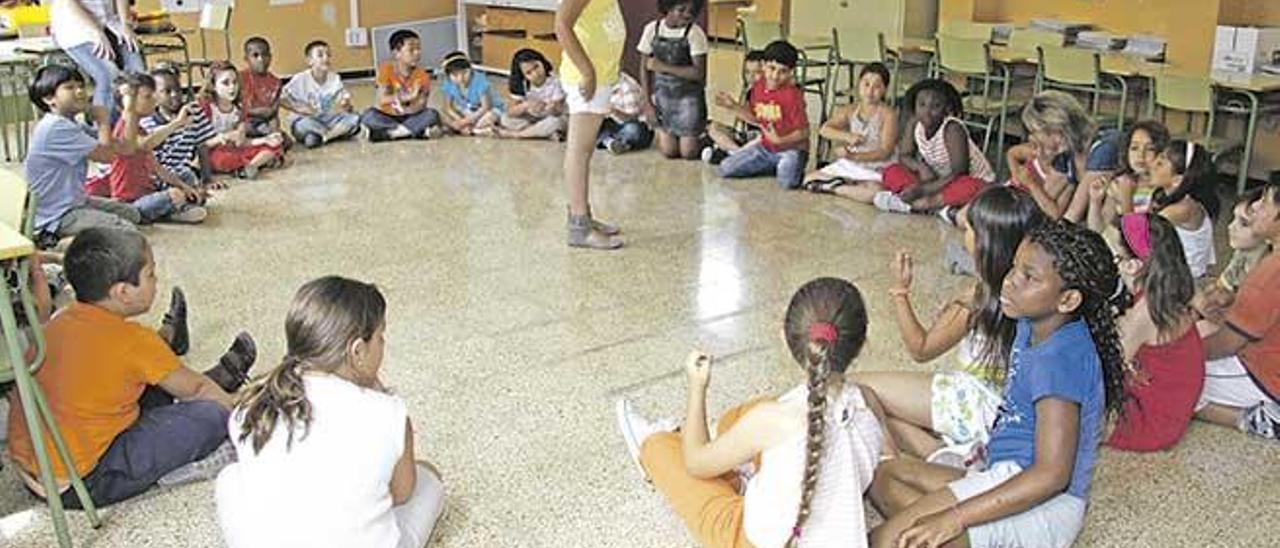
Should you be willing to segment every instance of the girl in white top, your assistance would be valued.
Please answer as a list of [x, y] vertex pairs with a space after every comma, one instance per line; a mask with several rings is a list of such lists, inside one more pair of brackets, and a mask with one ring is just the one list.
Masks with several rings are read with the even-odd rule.
[[414, 463], [414, 433], [403, 400], [387, 392], [379, 378], [384, 342], [386, 301], [375, 286], [348, 279], [327, 276], [305, 284], [295, 296], [286, 320], [287, 353], [280, 365], [249, 388], [229, 419], [229, 435], [235, 444], [239, 461], [220, 472], [216, 486], [217, 512], [224, 538], [229, 547], [319, 547], [420, 548], [426, 544], [443, 509], [443, 489], [438, 471], [427, 462]]
[[882, 434], [877, 406], [858, 386], [845, 382], [845, 373], [865, 342], [868, 316], [860, 293], [849, 281], [821, 277], [803, 285], [792, 298], [785, 315], [784, 332], [791, 354], [803, 368], [808, 380], [778, 399], [759, 399], [731, 410], [721, 418], [714, 441], [708, 435], [705, 407], [712, 358], [695, 350], [686, 365], [689, 387], [687, 419], [680, 433], [671, 431], [671, 425], [650, 424], [623, 399], [617, 405], [617, 420], [634, 461], [672, 505], [702, 546], [755, 546], [761, 548], [788, 546], [866, 546], [867, 528], [864, 521], [863, 496], [879, 460], [897, 455], [892, 442]]
[[911, 302], [912, 256], [901, 251], [895, 261], [896, 279], [890, 293], [901, 338], [907, 354], [917, 363], [932, 362], [954, 347], [957, 351], [956, 367], [941, 367], [934, 371], [882, 371], [857, 373], [854, 380], [874, 393], [884, 406], [890, 432], [903, 451], [933, 462], [962, 466], [981, 454], [1002, 400], [1001, 391], [1016, 324], [1000, 312], [1001, 284], [1013, 265], [1014, 252], [1027, 233], [1046, 218], [1030, 194], [1008, 186], [993, 186], [980, 193], [960, 215], [965, 247], [973, 258], [978, 280], [972, 289], [943, 307], [928, 327], [921, 323]]
[[1173, 223], [1181, 241], [1192, 276], [1198, 279], [1206, 275], [1211, 267], [1216, 263], [1213, 234], [1213, 218], [1217, 214], [1220, 204], [1212, 184], [1212, 164], [1209, 153], [1200, 145], [1184, 140], [1172, 140], [1151, 164], [1151, 180], [1156, 189], [1152, 199], [1152, 210]]
[[882, 63], [868, 63], [860, 72], [858, 82], [858, 103], [839, 107], [820, 131], [820, 136], [832, 142], [837, 148], [838, 160], [807, 175], [803, 187], [813, 192], [834, 194], [857, 198], [849, 192], [862, 182], [880, 182], [881, 171], [893, 161], [898, 140], [897, 110], [883, 101], [890, 81], [890, 73]]
[[507, 138], [564, 140], [567, 123], [566, 95], [550, 61], [542, 54], [535, 50], [526, 48], [517, 51], [513, 57], [508, 82], [511, 104], [500, 120], [497, 136]]

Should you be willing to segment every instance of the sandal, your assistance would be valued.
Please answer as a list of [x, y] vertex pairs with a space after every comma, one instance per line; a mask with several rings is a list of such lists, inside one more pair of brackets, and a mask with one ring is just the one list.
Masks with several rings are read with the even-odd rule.
[[806, 182], [803, 187], [807, 191], [820, 194], [834, 194], [836, 189], [849, 183], [842, 178], [832, 178], [830, 179], [816, 179]]

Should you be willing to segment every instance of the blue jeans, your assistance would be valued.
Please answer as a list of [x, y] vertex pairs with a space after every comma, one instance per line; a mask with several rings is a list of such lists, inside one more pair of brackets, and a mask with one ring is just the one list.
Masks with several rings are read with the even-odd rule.
[[441, 122], [440, 112], [433, 108], [425, 108], [417, 113], [405, 115], [393, 115], [387, 114], [375, 108], [367, 108], [360, 117], [360, 122], [370, 130], [372, 140], [380, 140], [379, 137], [384, 137], [387, 132], [394, 130], [397, 126], [402, 125], [408, 129], [412, 137], [421, 137], [429, 127], [438, 126]]
[[[136, 422], [117, 436], [92, 470], [83, 480], [95, 505], [106, 506], [140, 495], [156, 484], [157, 480], [169, 472], [207, 456], [228, 439], [227, 423], [230, 413], [217, 403], [209, 401], [189, 401], [144, 408]], [[67, 489], [61, 496], [63, 504], [66, 508], [81, 509], [80, 502], [73, 489]]]
[[626, 143], [628, 151], [641, 150], [649, 147], [654, 137], [654, 131], [643, 122], [638, 120], [632, 120], [624, 123], [620, 123], [607, 116], [603, 121], [597, 139], [597, 148], [605, 149], [610, 141], [620, 140]]
[[121, 73], [121, 67], [127, 73], [139, 73], [145, 71], [144, 62], [139, 53], [130, 51], [113, 41], [112, 44], [115, 51], [117, 61], [109, 61], [98, 57], [93, 53], [94, 43], [87, 43], [65, 49], [66, 54], [75, 62], [78, 67], [93, 83], [93, 105], [106, 108], [110, 113], [113, 124], [119, 115], [119, 108], [114, 101], [112, 84]]
[[808, 158], [808, 151], [795, 149], [778, 152], [769, 151], [759, 142], [731, 154], [723, 160], [719, 167], [720, 176], [728, 178], [744, 178], [776, 173], [778, 186], [785, 189], [795, 189], [801, 185]]
[[341, 138], [347, 138], [353, 136], [359, 132], [360, 118], [356, 114], [347, 112], [337, 112], [311, 116], [301, 116], [295, 119], [291, 128], [294, 138], [304, 143], [306, 135], [313, 134], [323, 137], [336, 130], [342, 128]]
[[161, 190], [140, 197], [134, 200], [131, 204], [140, 214], [142, 223], [151, 223], [161, 219], [173, 213], [177, 210], [167, 190]]

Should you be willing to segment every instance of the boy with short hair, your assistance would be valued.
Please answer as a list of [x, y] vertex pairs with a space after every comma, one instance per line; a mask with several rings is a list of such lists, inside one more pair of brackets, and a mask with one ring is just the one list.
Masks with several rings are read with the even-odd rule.
[[793, 72], [798, 60], [798, 51], [786, 41], [779, 40], [768, 45], [764, 51], [764, 78], [753, 83], [745, 105], [726, 93], [721, 92], [716, 98], [717, 105], [733, 110], [737, 118], [761, 128], [762, 139], [725, 158], [719, 167], [720, 176], [728, 178], [749, 177], [776, 173], [779, 186], [787, 190], [800, 187], [808, 159], [809, 136], [810, 130], [803, 93], [793, 82]]
[[367, 109], [361, 116], [361, 124], [369, 130], [369, 140], [373, 142], [407, 138], [435, 138], [441, 134], [439, 112], [427, 106], [431, 84], [431, 78], [419, 64], [421, 53], [421, 42], [417, 34], [408, 30], [398, 30], [390, 36], [389, 42], [394, 58], [381, 64], [377, 69], [376, 80], [378, 106]]
[[284, 108], [297, 114], [291, 124], [291, 130], [295, 139], [302, 142], [307, 148], [316, 148], [328, 142], [353, 136], [359, 132], [359, 117], [352, 112], [351, 96], [336, 73], [331, 71], [329, 46], [325, 41], [317, 40], [307, 44], [303, 50], [310, 68], [293, 76], [283, 89], [281, 104]]
[[[77, 301], [54, 317], [46, 327], [47, 358], [34, 378], [45, 394], [54, 419], [94, 504], [105, 506], [139, 495], [158, 483], [167, 485], [211, 477], [235, 455], [228, 444], [226, 426], [233, 400], [229, 393], [239, 389], [256, 357], [256, 347], [247, 333], [241, 333], [217, 365], [203, 375], [186, 368], [157, 332], [127, 320], [148, 312], [156, 294], [155, 262], [146, 240], [136, 231], [92, 227], [81, 232], [70, 245], [64, 261], [66, 275], [75, 291]], [[58, 493], [47, 493], [36, 479], [39, 470], [19, 400], [10, 396], [9, 448], [29, 489], [41, 496], [59, 496], [66, 507], [80, 508], [80, 500], [68, 485], [68, 472], [60, 459], [51, 459]], [[55, 456], [51, 439], [45, 438], [47, 452]]]
[[[1249, 273], [1240, 287], [1220, 329], [1204, 340], [1206, 359], [1206, 377], [1197, 417], [1213, 423], [1236, 428], [1259, 437], [1280, 441], [1280, 291], [1280, 254], [1271, 253], [1260, 261]], [[1268, 241], [1273, 248], [1280, 242], [1280, 184], [1272, 183], [1250, 208], [1253, 231]]]
[[[88, 108], [83, 76], [73, 69], [58, 65], [48, 65], [37, 70], [29, 89], [29, 100], [44, 114], [32, 130], [29, 152], [24, 164], [24, 171], [30, 190], [36, 196], [35, 229], [38, 239], [45, 246], [93, 227], [108, 227], [133, 230], [141, 218], [137, 210], [130, 205], [90, 196], [85, 189], [89, 160], [104, 163], [112, 161], [122, 146], [113, 139], [109, 130], [99, 131], [96, 140], [89, 128], [78, 123], [75, 119]], [[125, 117], [132, 116], [133, 93], [130, 89], [121, 96], [121, 103], [128, 106]]]
[[264, 37], [255, 36], [246, 40], [244, 47], [244, 55], [248, 68], [241, 71], [240, 76], [242, 84], [241, 98], [246, 117], [246, 137], [264, 137], [280, 131], [279, 112], [282, 84], [280, 78], [270, 72], [272, 55], [269, 43]]
[[188, 121], [186, 125], [173, 132], [158, 145], [153, 152], [158, 163], [189, 185], [210, 186], [212, 182], [212, 172], [209, 161], [207, 144], [217, 136], [209, 119], [197, 105], [193, 108], [188, 105], [176, 71], [170, 67], [159, 67], [150, 71], [155, 83], [155, 99], [156, 107], [153, 113], [139, 120], [140, 127], [147, 132], [154, 134], [160, 127], [169, 124], [180, 116], [184, 106], [188, 106]]

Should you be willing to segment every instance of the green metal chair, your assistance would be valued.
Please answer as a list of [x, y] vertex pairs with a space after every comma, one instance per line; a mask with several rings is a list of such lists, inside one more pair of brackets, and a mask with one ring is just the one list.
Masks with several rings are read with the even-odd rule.
[[[36, 456], [40, 478], [46, 497], [59, 546], [69, 548], [72, 544], [65, 514], [53, 474], [52, 464], [44, 442], [45, 431], [51, 437], [57, 453], [68, 472], [71, 484], [92, 527], [97, 528], [102, 524], [88, 491], [79, 475], [44, 395], [33, 376], [45, 359], [46, 344], [29, 283], [32, 248], [24, 252], [1, 257], [5, 282], [3, 297], [0, 301], [0, 325], [3, 331], [4, 352], [0, 353], [0, 382], [14, 382]], [[0, 170], [0, 229], [19, 233], [29, 241], [33, 233], [34, 200], [22, 178], [8, 170]], [[19, 325], [13, 303], [20, 303], [24, 327]]]
[[[1168, 74], [1160, 74], [1155, 77], [1154, 92], [1150, 95], [1149, 114], [1154, 116], [1159, 108], [1162, 123], [1167, 121], [1167, 112], [1174, 111], [1187, 113], [1185, 128], [1182, 132], [1175, 132], [1176, 136], [1188, 138], [1203, 145], [1216, 159], [1226, 154], [1238, 152], [1242, 149], [1242, 144], [1237, 141], [1215, 137], [1213, 133], [1215, 125], [1216, 99], [1212, 82], [1209, 78]], [[1194, 130], [1194, 123], [1197, 116], [1204, 117], [1203, 132], [1198, 134]]]
[[[799, 55], [795, 83], [805, 94], [816, 95], [820, 103], [820, 123], [825, 123], [828, 112], [827, 86], [831, 79], [833, 48], [827, 48], [827, 59], [813, 59], [804, 48], [796, 47]], [[781, 22], [757, 20], [752, 14], [742, 14], [737, 17], [738, 27], [738, 41], [746, 51], [763, 48], [773, 41], [786, 39]], [[821, 74], [811, 74], [811, 71], [822, 71]]]
[[1008, 112], [1020, 108], [1020, 103], [1010, 98], [1011, 79], [1007, 66], [991, 62], [989, 44], [983, 39], [957, 37], [940, 34], [935, 37], [936, 47], [934, 75], [938, 77], [955, 76], [963, 78], [962, 95], [965, 125], [983, 130], [982, 151], [991, 156], [992, 133], [996, 132], [996, 169], [998, 170], [1004, 147], [1005, 129]]
[[0, 64], [0, 138], [3, 142], [5, 162], [22, 162], [26, 156], [31, 125], [36, 119], [35, 110], [27, 95], [27, 87], [32, 78], [37, 61], [33, 58], [29, 61], [21, 60]]
[[1036, 86], [1037, 93], [1046, 89], [1055, 89], [1088, 95], [1091, 115], [1100, 123], [1104, 125], [1111, 120], [1111, 116], [1099, 114], [1103, 97], [1113, 97], [1118, 98], [1119, 103], [1113, 126], [1119, 131], [1123, 131], [1126, 112], [1128, 92], [1128, 84], [1124, 78], [1107, 75], [1101, 71], [1101, 57], [1099, 52], [1077, 48], [1058, 47], [1041, 45], [1037, 48], [1039, 64]]
[[1039, 29], [1025, 28], [1015, 28], [1010, 36], [1008, 45], [1009, 51], [1029, 59], [1036, 57], [1038, 48], [1042, 46], [1063, 46], [1065, 38], [1062, 34]]
[[960, 38], [979, 39], [988, 42], [992, 39], [995, 26], [994, 24], [982, 23], [960, 20], [941, 20], [937, 33]]

